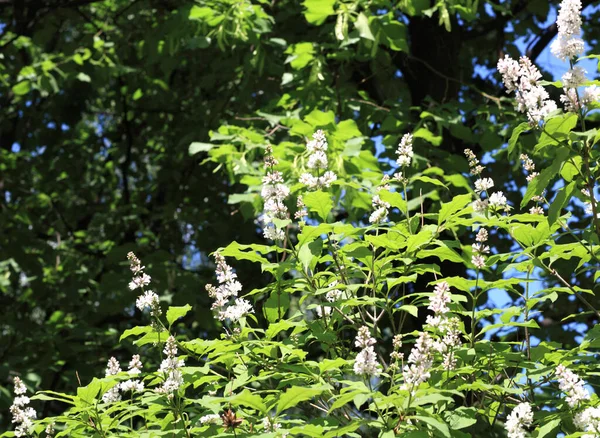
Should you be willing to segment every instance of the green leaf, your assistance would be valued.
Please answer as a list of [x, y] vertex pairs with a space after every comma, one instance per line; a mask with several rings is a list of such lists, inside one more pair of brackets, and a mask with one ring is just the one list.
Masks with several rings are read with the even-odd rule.
[[413, 135], [414, 138], [421, 138], [435, 146], [439, 146], [440, 145], [442, 141], [442, 137], [441, 136], [437, 136], [427, 129], [425, 128], [419, 128]]
[[331, 199], [331, 195], [328, 193], [320, 191], [316, 191], [314, 192], [310, 192], [303, 196], [304, 203], [310, 212], [315, 212], [325, 223], [329, 214], [333, 208], [333, 203]]
[[391, 207], [395, 207], [399, 209], [401, 213], [406, 213], [406, 203], [401, 194], [397, 192], [392, 192], [385, 190], [381, 190], [379, 193], [380, 198], [384, 201], [389, 203]]
[[82, 82], [91, 82], [91, 80], [90, 76], [82, 72], [81, 72], [77, 74], [77, 79]]
[[474, 408], [459, 407], [459, 408], [452, 410], [447, 417], [447, 421], [449, 425], [452, 430], [457, 430], [465, 428], [471, 426], [477, 422], [477, 410]]
[[420, 181], [420, 182], [432, 184], [441, 187], [448, 188], [444, 183], [439, 180], [424, 175], [420, 175], [412, 178], [411, 177], [411, 181]]
[[560, 215], [562, 208], [566, 206], [570, 200], [577, 187], [576, 181], [573, 181], [566, 186], [560, 189], [555, 198], [551, 204], [548, 211], [548, 223], [550, 226], [554, 224]]
[[321, 255], [323, 244], [322, 238], [318, 238], [313, 241], [306, 244], [301, 247], [298, 253], [298, 257], [305, 270], [308, 269], [312, 265], [316, 263]]
[[191, 305], [187, 304], [184, 306], [170, 306], [166, 314], [166, 318], [170, 326], [176, 321], [180, 318], [184, 316], [192, 309]]
[[130, 336], [138, 336], [142, 334], [145, 334], [153, 330], [150, 326], [137, 326], [130, 329], [125, 330], [120, 337], [119, 341], [121, 341], [126, 338]]
[[452, 217], [458, 212], [465, 209], [466, 206], [471, 202], [472, 198], [471, 194], [462, 194], [454, 197], [451, 202], [447, 203], [442, 203], [438, 217], [438, 226], [445, 222]]
[[547, 422], [539, 428], [536, 438], [555, 437], [556, 435], [555, 431], [560, 425], [561, 421], [560, 417], [555, 419]]
[[[266, 318], [269, 322], [273, 323], [280, 320], [280, 316], [283, 317], [289, 308], [290, 302], [289, 294], [282, 292], [278, 294], [277, 291], [273, 291], [263, 305], [263, 312]], [[280, 326], [273, 324], [270, 325], [267, 331], [267, 336], [272, 337], [280, 331], [290, 328], [284, 324], [285, 319], [278, 324], [283, 324]]]
[[77, 395], [81, 401], [82, 401], [86, 404], [93, 404], [95, 401], [97, 396], [100, 391], [102, 386], [102, 382], [97, 378], [93, 378], [91, 382], [86, 386], [77, 388]]
[[569, 155], [569, 150], [566, 148], [562, 148], [557, 151], [556, 156], [552, 164], [541, 171], [539, 175], [534, 178], [529, 184], [520, 206], [522, 208], [530, 201], [533, 196], [540, 195], [559, 171]]
[[266, 414], [268, 410], [266, 406], [260, 396], [251, 393], [249, 390], [246, 389], [239, 394], [226, 400], [236, 406], [240, 405], [249, 407], [258, 411], [262, 414]]
[[359, 33], [360, 37], [366, 39], [370, 40], [375, 41], [375, 39], [372, 33], [369, 25], [369, 21], [365, 14], [361, 12], [358, 16], [354, 24]]
[[335, 115], [333, 111], [329, 111], [325, 112], [318, 110], [314, 110], [306, 116], [304, 120], [308, 123], [314, 127], [328, 127], [326, 126], [335, 127]]
[[441, 421], [435, 418], [427, 416], [420, 415], [417, 415], [410, 417], [427, 424], [431, 426], [440, 432], [443, 437], [451, 438], [450, 431], [447, 425]]
[[208, 143], [196, 142], [194, 142], [190, 144], [188, 151], [189, 155], [193, 155], [198, 153], [201, 152], [205, 152], [210, 150], [214, 148], [216, 146], [215, 145]]
[[508, 142], [508, 153], [510, 156], [513, 152], [518, 141], [520, 135], [531, 128], [529, 124], [525, 122], [524, 122], [520, 124], [515, 128], [514, 128], [510, 138]]
[[15, 95], [23, 95], [27, 94], [30, 90], [31, 86], [29, 81], [24, 80], [24, 81], [18, 83], [12, 87], [12, 91], [13, 91]]
[[293, 386], [287, 390], [279, 399], [276, 410], [277, 415], [278, 414], [285, 410], [296, 406], [301, 402], [309, 400], [325, 391], [325, 387], [305, 387]]
[[304, 12], [307, 21], [312, 24], [319, 25], [323, 23], [327, 18], [329, 16], [334, 14], [334, 6], [337, 0], [305, 0], [303, 4], [306, 9]]

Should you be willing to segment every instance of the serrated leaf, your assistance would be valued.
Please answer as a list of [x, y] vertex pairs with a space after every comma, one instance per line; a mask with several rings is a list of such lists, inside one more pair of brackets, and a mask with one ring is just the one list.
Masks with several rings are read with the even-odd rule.
[[361, 12], [358, 16], [354, 24], [359, 33], [360, 37], [366, 39], [374, 41], [375, 39], [372, 33], [369, 25], [369, 21], [366, 15]]
[[333, 208], [333, 203], [331, 199], [331, 194], [320, 191], [316, 191], [314, 192], [310, 192], [304, 195], [303, 198], [304, 203], [310, 212], [315, 212], [325, 223], [329, 214]]
[[267, 408], [263, 401], [261, 397], [255, 394], [252, 394], [249, 390], [245, 389], [245, 390], [233, 397], [227, 400], [231, 403], [236, 406], [240, 405], [249, 407], [258, 411], [263, 414], [267, 414]]
[[188, 151], [189, 155], [193, 155], [198, 153], [201, 152], [205, 152], [210, 150], [214, 148], [216, 146], [215, 145], [208, 143], [196, 142], [194, 142], [190, 144]]
[[306, 9], [304, 12], [307, 21], [312, 24], [319, 25], [323, 23], [327, 18], [329, 16], [334, 14], [333, 6], [335, 5], [336, 0], [305, 0], [303, 4]]
[[513, 152], [515, 148], [519, 138], [522, 133], [532, 128], [530, 126], [527, 122], [523, 122], [513, 129], [513, 131], [510, 138], [508, 142], [508, 153], [510, 156]]
[[472, 198], [471, 194], [462, 194], [454, 197], [451, 202], [447, 203], [442, 203], [438, 217], [438, 225], [440, 225], [446, 221], [458, 212], [462, 210], [471, 202]]
[[184, 306], [171, 306], [167, 311], [166, 318], [170, 326], [171, 325], [180, 318], [186, 315], [192, 308], [192, 306], [188, 304]]
[[567, 205], [576, 189], [577, 188], [576, 181], [573, 181], [566, 186], [560, 189], [555, 198], [551, 204], [548, 211], [548, 223], [550, 226], [554, 224], [560, 215], [562, 209]]
[[296, 406], [300, 403], [309, 400], [322, 393], [326, 389], [323, 387], [319, 387], [315, 388], [294, 386], [286, 390], [286, 392], [280, 396], [277, 406], [276, 411], [277, 414], [288, 409]]

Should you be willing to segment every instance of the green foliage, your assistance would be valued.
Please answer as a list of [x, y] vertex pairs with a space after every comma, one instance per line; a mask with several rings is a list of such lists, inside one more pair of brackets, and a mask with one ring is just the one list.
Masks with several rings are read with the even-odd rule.
[[[582, 435], [575, 416], [598, 403], [596, 394], [570, 407], [557, 384], [556, 366], [562, 363], [595, 388], [599, 381], [593, 365], [599, 346], [597, 290], [600, 224], [593, 186], [598, 179], [598, 118], [592, 104], [577, 113], [557, 111], [538, 126], [522, 121], [494, 78], [475, 76], [475, 67], [494, 68], [498, 55], [490, 47], [516, 54], [514, 42], [540, 32], [549, 12], [547, 2], [404, 1], [197, 1], [193, 3], [113, 0], [49, 1], [0, 3], [3, 20], [0, 67], [4, 117], [0, 123], [0, 213], [5, 231], [0, 238], [0, 290], [3, 302], [2, 426], [10, 426], [11, 377], [22, 376], [39, 416], [28, 435], [47, 436], [46, 425], [55, 423], [56, 436], [360, 436], [455, 437], [502, 436], [511, 412], [525, 400], [533, 406], [532, 436]], [[225, 257], [243, 286], [223, 302], [215, 301], [225, 281], [214, 287], [212, 253]], [[127, 277], [125, 259], [130, 250], [140, 253], [157, 299], [151, 302]], [[287, 188], [278, 206], [287, 213], [255, 221], [268, 207], [262, 178], [277, 171]], [[494, 178], [494, 190], [475, 190], [463, 149], [493, 158], [481, 176]], [[325, 131], [327, 165], [313, 166], [306, 141], [318, 129]], [[408, 164], [396, 166], [394, 150], [402, 134], [413, 133], [414, 155]], [[140, 354], [143, 370], [104, 371], [108, 358], [115, 355], [124, 365], [132, 354]], [[541, 173], [527, 181], [516, 157], [527, 152]], [[496, 189], [505, 193], [512, 211], [476, 204], [488, 202]], [[417, 366], [416, 353], [428, 350], [417, 384], [405, 365]], [[436, 313], [435, 299], [448, 284], [447, 310]], [[360, 329], [377, 341], [368, 347], [355, 342]], [[598, 29], [585, 23], [584, 32], [589, 41], [599, 41]], [[361, 371], [372, 347], [376, 370]], [[489, 230], [489, 239], [473, 247], [480, 229]], [[509, 296], [510, 306], [499, 307], [498, 294]], [[314, 187], [307, 187], [305, 175], [318, 179]], [[251, 306], [239, 314], [232, 311], [241, 303]], [[317, 182], [333, 171], [336, 181]], [[262, 236], [270, 226], [278, 239]], [[598, 10], [583, 19], [593, 24]]]

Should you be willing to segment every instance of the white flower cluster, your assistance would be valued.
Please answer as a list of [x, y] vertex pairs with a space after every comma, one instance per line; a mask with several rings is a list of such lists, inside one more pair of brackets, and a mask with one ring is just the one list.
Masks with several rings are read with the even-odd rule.
[[[119, 384], [120, 388], [123, 392], [133, 391], [140, 392], [144, 391], [144, 383], [139, 380], [135, 379], [130, 379]], [[136, 375], [140, 374], [143, 367], [141, 360], [139, 355], [133, 355], [131, 361], [129, 362], [128, 373], [131, 375]]]
[[241, 283], [237, 280], [237, 276], [226, 262], [224, 257], [219, 253], [215, 253], [215, 260], [217, 265], [216, 270], [217, 279], [219, 283], [218, 288], [210, 284], [206, 285], [206, 289], [210, 297], [215, 300], [211, 308], [213, 310], [217, 310], [219, 320], [224, 320], [228, 319], [236, 323], [241, 318], [249, 313], [253, 313], [252, 305], [245, 299], [241, 298], [236, 298], [232, 304], [231, 301], [234, 297], [237, 297], [242, 288]]
[[476, 243], [472, 243], [472, 262], [474, 266], [478, 269], [483, 269], [486, 264], [485, 258], [485, 254], [489, 254], [490, 250], [489, 246], [485, 245], [485, 243], [488, 239], [488, 231], [484, 228], [480, 228], [476, 236]]
[[273, 219], [286, 219], [289, 217], [288, 210], [284, 202], [290, 193], [290, 189], [284, 184], [282, 173], [273, 169], [273, 166], [277, 164], [276, 160], [272, 155], [272, 148], [269, 144], [266, 149], [265, 162], [267, 169], [267, 174], [263, 179], [263, 184], [261, 194], [264, 204], [264, 213], [263, 217], [264, 227], [264, 238], [276, 241], [283, 241], [285, 237], [283, 230], [277, 228], [273, 222]]
[[[591, 215], [593, 215], [593, 210], [590, 191], [586, 188], [585, 188], [581, 190], [581, 192], [585, 197], [590, 198], [590, 201], [584, 203], [585, 207], [585, 213]], [[598, 218], [600, 218], [600, 212], [597, 213]], [[596, 205], [598, 205], [597, 199], [596, 201]]]
[[387, 217], [389, 212], [390, 204], [380, 199], [380, 195], [375, 195], [372, 199], [372, 205], [374, 209], [369, 218], [369, 222], [375, 224], [379, 224], [379, 223], [387, 221]]
[[151, 316], [159, 317], [162, 313], [162, 310], [160, 306], [160, 301], [158, 295], [152, 291], [144, 291], [144, 287], [150, 284], [151, 278], [150, 276], [144, 273], [145, 267], [141, 265], [140, 261], [133, 252], [128, 252], [127, 257], [130, 263], [130, 268], [133, 274], [133, 280], [129, 283], [129, 287], [132, 291], [138, 288], [142, 289], [143, 294], [139, 296], [136, 301], [136, 307], [142, 311], [149, 308]]
[[508, 434], [508, 438], [525, 438], [526, 434], [525, 428], [531, 426], [533, 419], [533, 413], [530, 404], [526, 402], [518, 404], [508, 416], [505, 424], [505, 428]]
[[451, 300], [450, 289], [449, 284], [444, 281], [437, 284], [434, 289], [434, 293], [430, 300], [428, 308], [434, 312], [434, 316], [428, 315], [425, 323], [432, 328], [435, 328], [442, 336], [433, 340], [432, 347], [443, 356], [443, 365], [445, 369], [450, 370], [456, 368], [456, 359], [454, 354], [454, 350], [461, 345], [459, 326], [459, 322], [458, 318], [447, 316], [450, 311], [447, 305]]
[[564, 94], [559, 97], [564, 106], [565, 111], [572, 112], [577, 112], [592, 103], [600, 100], [600, 87], [593, 85], [585, 88], [580, 92], [578, 92], [577, 88], [587, 81], [585, 75], [587, 72], [581, 67], [576, 66], [566, 72], [562, 77], [562, 81]]
[[433, 341], [430, 335], [426, 332], [421, 332], [408, 357], [408, 364], [404, 365], [403, 372], [404, 383], [401, 388], [407, 390], [414, 392], [418, 385], [428, 380], [430, 376], [430, 370], [433, 364]]
[[14, 435], [17, 437], [29, 436], [33, 431], [33, 420], [35, 420], [37, 416], [35, 410], [28, 406], [30, 399], [25, 394], [27, 390], [25, 385], [19, 377], [14, 377], [13, 381], [14, 385], [14, 391], [15, 397], [11, 406], [10, 405], [10, 410], [12, 417], [12, 423], [16, 424]]
[[393, 341], [392, 339], [393, 350], [390, 355], [390, 363], [391, 361], [390, 369], [395, 370], [399, 368], [398, 362], [403, 361], [404, 357], [404, 353], [400, 352], [403, 344], [402, 341], [402, 333], [394, 336]]
[[574, 418], [574, 425], [580, 430], [586, 432], [592, 432], [591, 434], [587, 434], [583, 435], [583, 438], [595, 438], [600, 436], [600, 407], [589, 407], [584, 410], [576, 414]]
[[465, 149], [464, 152], [469, 162], [470, 174], [474, 176], [480, 175], [485, 169], [485, 167], [479, 164], [480, 162], [477, 158], [473, 151], [469, 149]]
[[560, 390], [566, 394], [566, 400], [570, 407], [573, 408], [577, 406], [582, 401], [590, 399], [590, 395], [584, 386], [584, 382], [573, 372], [561, 364], [557, 366], [556, 373]]
[[[481, 213], [485, 213], [488, 209], [495, 213], [497, 212], [504, 211], [508, 212], [510, 209], [507, 200], [502, 191], [495, 192], [490, 195], [489, 191], [494, 185], [494, 181], [490, 178], [485, 178], [479, 177], [475, 182], [475, 193], [480, 197], [472, 204], [474, 211]], [[470, 174], [479, 176], [485, 168], [479, 164], [479, 161], [471, 149], [465, 149], [464, 152], [469, 162]], [[482, 192], [486, 192], [487, 198], [481, 198]]]
[[412, 134], [408, 133], [402, 137], [397, 149], [396, 153], [398, 157], [396, 161], [400, 167], [406, 167], [410, 166], [413, 155], [413, 138]]
[[199, 420], [201, 424], [217, 424], [222, 422], [221, 416], [218, 414], [209, 414], [202, 416]]
[[377, 376], [380, 372], [379, 368], [380, 368], [374, 348], [376, 341], [370, 334], [369, 328], [363, 325], [358, 331], [355, 341], [355, 346], [362, 349], [357, 355], [354, 364], [354, 371], [356, 375]]
[[[329, 291], [328, 291], [326, 295], [326, 299], [330, 302], [334, 302], [341, 298], [343, 292], [339, 289], [333, 289]], [[328, 284], [328, 288], [334, 287], [338, 285], [339, 284], [337, 280], [334, 280], [334, 281]]]
[[307, 143], [307, 149], [310, 154], [307, 164], [308, 169], [317, 169], [317, 176], [315, 176], [309, 172], [303, 173], [300, 177], [299, 181], [310, 189], [329, 188], [333, 182], [337, 180], [337, 175], [332, 171], [325, 171], [322, 176], [320, 171], [328, 168], [328, 161], [326, 153], [328, 147], [328, 143], [322, 130], [318, 130], [313, 135], [313, 139]]
[[563, 61], [571, 59], [583, 53], [584, 49], [584, 41], [580, 38], [581, 30], [581, 26], [582, 22], [580, 13], [582, 8], [581, 0], [563, 0], [560, 5], [557, 21], [558, 32], [558, 36], [553, 42], [550, 47], [552, 54]]
[[[535, 171], [535, 165], [532, 159], [526, 154], [521, 154], [520, 159], [523, 165], [523, 168], [527, 174], [526, 179], [529, 183], [540, 174]], [[537, 204], [529, 209], [529, 213], [537, 215], [544, 215], [544, 210], [540, 203], [544, 202], [544, 194], [532, 197], [532, 200]]]
[[[558, 58], [564, 61], [567, 60], [571, 61], [576, 57], [584, 53], [584, 41], [580, 38], [582, 21], [581, 14], [582, 4], [580, 0], [562, 0], [557, 19], [558, 35], [551, 45], [551, 52]], [[600, 100], [600, 87], [593, 85], [578, 92], [577, 88], [587, 81], [585, 75], [587, 72], [581, 67], [573, 66], [562, 77], [562, 82], [564, 93], [560, 99], [564, 105], [565, 111], [576, 112], [593, 102]]]
[[537, 83], [542, 76], [536, 66], [525, 56], [521, 57], [518, 62], [506, 54], [505, 58], [499, 60], [497, 64], [497, 69], [502, 75], [502, 79], [508, 93], [515, 91], [518, 111], [526, 113], [531, 126], [537, 127], [545, 118], [549, 113], [557, 109], [556, 103], [550, 99], [548, 94], [544, 88]]
[[[102, 399], [105, 403], [111, 403], [116, 402], [121, 400], [121, 396], [119, 392], [119, 385], [117, 384], [111, 388], [103, 394]], [[107, 367], [105, 371], [105, 377], [116, 375], [122, 371], [119, 363], [116, 358], [112, 357], [107, 361]]]
[[268, 432], [276, 432], [282, 428], [281, 424], [273, 420], [268, 417], [265, 417], [262, 421], [262, 425], [265, 431]]
[[298, 220], [304, 221], [304, 218], [308, 216], [308, 211], [307, 213], [306, 207], [303, 201], [303, 199], [301, 195], [299, 195], [297, 199], [297, 204], [296, 202], [297, 209], [296, 213], [294, 215], [295, 219], [300, 219]]
[[176, 339], [171, 335], [167, 340], [163, 351], [166, 356], [160, 366], [159, 371], [165, 374], [165, 380], [162, 385], [162, 386], [157, 389], [157, 392], [167, 394], [170, 396], [182, 386], [183, 380], [182, 374], [180, 370], [185, 364], [183, 360], [177, 358], [177, 352], [178, 354]]

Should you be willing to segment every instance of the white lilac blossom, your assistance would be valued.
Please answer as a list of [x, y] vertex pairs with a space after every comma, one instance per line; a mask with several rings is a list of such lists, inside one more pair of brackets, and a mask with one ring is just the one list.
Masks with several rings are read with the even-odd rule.
[[328, 163], [326, 152], [328, 148], [328, 144], [323, 131], [319, 130], [314, 133], [311, 141], [307, 142], [306, 148], [310, 154], [307, 163], [308, 169], [317, 169], [317, 177], [310, 172], [305, 172], [299, 177], [299, 182], [311, 189], [329, 188], [333, 182], [337, 180], [337, 175], [331, 171], [326, 171], [321, 174], [321, 171], [327, 169]]
[[556, 23], [558, 28], [558, 35], [551, 45], [550, 49], [553, 55], [562, 60], [569, 60], [583, 53], [584, 49], [584, 41], [580, 38], [582, 21], [581, 16], [582, 5], [581, 0], [563, 0], [560, 5]]
[[159, 369], [164, 375], [165, 379], [162, 385], [157, 390], [157, 392], [171, 395], [180, 388], [183, 383], [183, 377], [180, 368], [184, 366], [185, 364], [183, 360], [177, 358], [177, 344], [174, 337], [170, 336], [167, 340], [163, 351], [166, 356], [162, 362]]
[[501, 73], [503, 82], [508, 93], [515, 91], [518, 111], [526, 113], [531, 126], [538, 126], [545, 118], [549, 113], [557, 109], [556, 103], [550, 99], [548, 94], [544, 88], [537, 83], [542, 76], [536, 66], [525, 56], [521, 57], [518, 62], [506, 54], [505, 58], [499, 60], [497, 64], [497, 69]]
[[533, 413], [529, 403], [525, 402], [518, 404], [508, 416], [505, 424], [505, 428], [508, 434], [508, 438], [525, 438], [526, 429], [524, 428], [531, 426], [533, 419]]
[[562, 77], [562, 83], [563, 87], [568, 89], [572, 88], [576, 88], [582, 85], [586, 80], [585, 74], [588, 73], [582, 67], [576, 66], [564, 73]]
[[[142, 392], [144, 388], [144, 383], [136, 379], [130, 379], [119, 384], [121, 391], [126, 392], [131, 391]], [[132, 375], [136, 375], [140, 374], [143, 367], [141, 360], [139, 355], [133, 355], [131, 360], [129, 363], [129, 367], [128, 374]]]
[[477, 232], [476, 238], [476, 243], [472, 243], [472, 252], [473, 250], [472, 258], [472, 262], [476, 268], [481, 269], [485, 267], [485, 254], [489, 253], [490, 249], [485, 243], [488, 238], [488, 233], [486, 229], [482, 228]]
[[528, 174], [526, 178], [527, 182], [531, 182], [533, 179], [539, 175], [539, 173], [535, 171], [535, 165], [533, 161], [534, 160], [531, 160], [527, 154], [522, 154], [521, 153], [520, 158], [523, 164], [523, 166], [524, 170], [529, 173]]
[[478, 163], [480, 163], [475, 154], [469, 149], [465, 149], [464, 152], [469, 162], [469, 166], [471, 175], [476, 176], [482, 173], [484, 169], [486, 168]]
[[242, 287], [241, 283], [237, 280], [237, 276], [226, 262], [224, 257], [219, 253], [215, 253], [215, 260], [217, 265], [216, 270], [217, 279], [220, 284], [216, 287], [210, 284], [206, 285], [206, 289], [209, 295], [214, 301], [211, 309], [217, 311], [219, 320], [224, 320], [228, 319], [235, 323], [249, 313], [253, 313], [252, 305], [246, 300], [242, 298], [236, 298]]
[[55, 427], [55, 423], [50, 423], [46, 426], [45, 431], [45, 433], [47, 437], [51, 437], [54, 436], [55, 432], [54, 425]]
[[318, 317], [321, 318], [325, 317], [330, 316], [332, 312], [332, 308], [330, 306], [324, 305], [319, 305], [319, 306], [315, 308]]
[[509, 207], [507, 203], [507, 200], [502, 191], [498, 191], [493, 193], [489, 198], [488, 203], [491, 208], [495, 211], [503, 210], [507, 211]]
[[306, 207], [303, 201], [303, 198], [300, 194], [297, 199], [297, 204], [296, 202], [297, 209], [296, 213], [294, 215], [295, 219], [298, 219], [303, 221], [306, 216], [308, 216], [308, 211], [307, 213]]
[[375, 224], [379, 224], [379, 223], [387, 221], [387, 216], [389, 212], [390, 204], [382, 200], [379, 195], [375, 195], [372, 200], [372, 205], [374, 209], [372, 213], [369, 218], [369, 222]]
[[574, 425], [581, 431], [586, 432], [590, 432], [593, 434], [587, 434], [582, 437], [587, 438], [594, 438], [600, 436], [600, 407], [589, 407], [582, 411], [578, 413], [574, 416], [573, 421]]
[[589, 392], [585, 389], [583, 380], [582, 380], [573, 372], [561, 364], [557, 366], [556, 373], [560, 390], [566, 394], [566, 400], [571, 408], [577, 407], [579, 403], [590, 398]]
[[406, 167], [410, 166], [413, 155], [413, 148], [412, 146], [413, 142], [413, 138], [412, 134], [408, 133], [402, 137], [397, 149], [396, 153], [398, 157], [396, 161], [400, 167]]
[[[330, 302], [334, 302], [338, 300], [342, 295], [342, 291], [339, 289], [333, 289], [329, 291], [328, 291], [326, 295], [326, 299]], [[339, 281], [335, 280], [329, 284], [328, 288], [334, 287], [338, 285], [338, 282]]]
[[290, 193], [290, 189], [284, 184], [283, 176], [281, 172], [273, 170], [273, 166], [277, 164], [277, 160], [272, 156], [272, 146], [267, 145], [265, 155], [265, 166], [267, 169], [267, 173], [263, 180], [263, 184], [261, 194], [264, 204], [263, 225], [265, 238], [276, 241], [283, 241], [285, 236], [282, 230], [278, 229], [274, 223], [274, 219], [287, 219], [289, 215], [287, 207], [284, 202]]
[[151, 316], [160, 316], [162, 312], [160, 305], [160, 301], [158, 296], [155, 292], [151, 291], [145, 291], [142, 295], [137, 298], [136, 303], [136, 307], [142, 311], [146, 309], [150, 309]]
[[355, 340], [355, 346], [362, 349], [357, 355], [355, 360], [354, 369], [355, 374], [360, 375], [375, 376], [379, 375], [380, 369], [379, 371], [380, 366], [377, 360], [377, 357], [373, 347], [376, 341], [370, 334], [368, 327], [364, 326], [359, 329], [359, 330]]
[[398, 363], [404, 359], [404, 353], [399, 351], [402, 347], [403, 343], [402, 342], [402, 336], [400, 333], [399, 335], [395, 335], [392, 341], [394, 351], [392, 351], [390, 355], [391, 362], [390, 368], [396, 371], [399, 367]]
[[158, 295], [152, 291], [144, 291], [144, 287], [150, 285], [151, 277], [144, 272], [145, 267], [141, 265], [141, 262], [133, 252], [128, 252], [127, 257], [130, 263], [130, 269], [133, 274], [132, 280], [129, 284], [129, 288], [133, 290], [140, 288], [143, 294], [139, 296], [136, 301], [136, 307], [142, 311], [149, 308], [151, 316], [157, 317], [162, 314], [162, 310], [160, 307], [160, 301]]
[[14, 377], [13, 381], [14, 385], [14, 391], [15, 397], [11, 406], [10, 410], [12, 417], [12, 423], [16, 424], [14, 435], [18, 437], [29, 436], [33, 431], [33, 420], [35, 420], [37, 416], [35, 410], [27, 405], [29, 404], [30, 400], [25, 394], [27, 390], [25, 385], [19, 377]]
[[433, 346], [433, 342], [431, 336], [426, 332], [421, 332], [416, 342], [411, 351], [406, 364], [403, 369], [404, 383], [401, 388], [407, 390], [414, 392], [417, 386], [430, 378], [430, 370], [433, 363], [433, 356], [432, 352]]
[[450, 318], [447, 315], [450, 311], [447, 305], [451, 300], [450, 287], [448, 283], [444, 281], [437, 284], [434, 289], [434, 294], [430, 299], [430, 303], [428, 309], [434, 311], [434, 316], [428, 315], [426, 320], [426, 324], [431, 327], [436, 329], [441, 336], [434, 339], [432, 337], [432, 348], [443, 355], [442, 366], [448, 370], [456, 368], [456, 359], [454, 353], [454, 349], [461, 345], [459, 326], [459, 319], [454, 317]]
[[[581, 190], [581, 193], [586, 197], [590, 199], [590, 201], [584, 203], [585, 207], [585, 213], [591, 215], [593, 215], [593, 207], [592, 205], [590, 191], [586, 188], [585, 188]], [[600, 218], [600, 212], [598, 213], [597, 214], [598, 218]], [[596, 200], [596, 205], [598, 205], [598, 203]]]
[[[428, 309], [433, 311], [435, 315], [442, 315], [450, 311], [447, 305], [451, 300], [451, 296], [449, 292], [450, 288], [449, 284], [445, 281], [439, 283], [435, 286], [433, 295], [430, 299], [430, 303]], [[438, 325], [434, 322], [432, 323], [433, 318], [429, 315], [427, 318], [426, 323], [433, 326]]]
[[268, 417], [265, 417], [262, 421], [262, 425], [265, 431], [270, 432], [275, 432], [280, 429], [282, 428], [281, 424], [273, 420]]
[[[121, 396], [119, 392], [119, 385], [115, 385], [109, 389], [103, 394], [102, 399], [105, 403], [111, 403], [116, 402], [121, 400]], [[119, 363], [116, 358], [112, 357], [107, 361], [107, 366], [105, 372], [105, 377], [116, 375], [122, 371]]]
[[494, 181], [490, 178], [479, 178], [479, 179], [475, 181], [475, 192], [479, 194], [480, 193], [488, 190], [494, 186]]
[[209, 414], [202, 416], [199, 420], [201, 424], [217, 424], [221, 423], [221, 416], [217, 414]]

